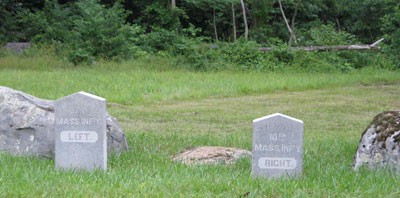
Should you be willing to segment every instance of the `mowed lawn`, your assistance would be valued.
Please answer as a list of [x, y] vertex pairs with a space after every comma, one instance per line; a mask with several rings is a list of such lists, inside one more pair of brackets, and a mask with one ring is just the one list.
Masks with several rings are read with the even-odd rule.
[[[181, 70], [162, 70], [123, 66], [114, 68], [104, 66], [100, 68], [22, 68], [0, 65], [0, 85], [18, 89], [43, 98], [54, 99], [82, 90], [102, 96], [108, 100], [108, 111], [119, 120], [128, 138], [129, 151], [109, 159], [109, 169], [105, 172], [81, 172], [57, 171], [54, 167], [54, 161], [32, 157], [15, 157], [0, 153], [0, 197], [7, 197], [396, 197], [400, 196], [398, 176], [389, 172], [362, 170], [355, 172], [351, 169], [352, 161], [361, 134], [375, 115], [386, 110], [399, 110], [400, 73], [376, 70], [366, 70], [357, 72], [324, 74], [287, 73], [231, 72], [192, 72]], [[187, 148], [207, 145], [236, 147], [251, 150], [252, 142], [252, 120], [270, 114], [280, 112], [304, 121], [304, 169], [302, 177], [295, 179], [255, 179], [251, 177], [251, 159], [243, 159], [234, 165], [210, 165], [188, 166], [179, 164], [172, 161], [170, 157]]]

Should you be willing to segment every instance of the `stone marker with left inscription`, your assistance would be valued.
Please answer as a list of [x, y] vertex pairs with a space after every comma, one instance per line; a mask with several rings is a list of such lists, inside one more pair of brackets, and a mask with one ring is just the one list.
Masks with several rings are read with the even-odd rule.
[[79, 92], [60, 99], [55, 102], [55, 159], [56, 167], [61, 169], [84, 170], [91, 171], [95, 169], [107, 170], [107, 146], [106, 123], [106, 99], [84, 92]]

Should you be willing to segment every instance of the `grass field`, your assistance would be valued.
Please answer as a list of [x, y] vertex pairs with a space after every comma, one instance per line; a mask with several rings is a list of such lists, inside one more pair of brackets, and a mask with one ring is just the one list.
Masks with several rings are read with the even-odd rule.
[[[348, 73], [314, 74], [297, 73], [217, 72], [192, 72], [168, 68], [160, 70], [158, 65], [163, 63], [156, 61], [147, 65], [143, 62], [101, 63], [97, 68], [91, 67], [68, 68], [53, 60], [33, 60], [9, 57], [0, 59], [0, 85], [18, 89], [42, 98], [55, 99], [82, 90], [107, 98], [109, 112], [119, 120], [128, 138], [129, 151], [109, 159], [109, 168], [107, 172], [69, 172], [55, 171], [53, 160], [44, 160], [31, 157], [15, 157], [0, 153], [0, 197], [399, 197], [399, 176], [383, 171], [374, 172], [363, 169], [356, 173], [351, 168], [352, 160], [361, 134], [374, 116], [383, 110], [399, 110], [400, 76], [398, 71], [366, 70]], [[251, 178], [251, 159], [244, 159], [235, 165], [199, 166], [187, 166], [171, 162], [171, 156], [187, 148], [205, 145], [238, 147], [251, 150], [252, 138], [252, 119], [277, 112], [283, 113], [304, 121], [304, 167], [303, 176], [293, 180], [286, 179], [272, 180]]]

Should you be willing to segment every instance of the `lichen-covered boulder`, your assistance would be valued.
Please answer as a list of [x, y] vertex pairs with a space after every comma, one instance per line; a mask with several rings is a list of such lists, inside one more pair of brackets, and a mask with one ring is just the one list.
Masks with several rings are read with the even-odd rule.
[[400, 170], [400, 111], [388, 111], [379, 114], [374, 118], [372, 122], [363, 133], [356, 152], [353, 163], [353, 167], [356, 171], [359, 167], [364, 166], [368, 167], [372, 169], [383, 167], [387, 167], [398, 171]]
[[[54, 158], [55, 142], [54, 129], [55, 125], [54, 118], [54, 102], [50, 100], [45, 100], [37, 98], [28, 94], [5, 87], [0, 87], [0, 151], [16, 155], [20, 155], [41, 156], [47, 158]], [[127, 141], [123, 132], [116, 119], [111, 116], [107, 115], [107, 139], [108, 152], [109, 154], [114, 153], [118, 154], [128, 149]]]
[[201, 147], [198, 147], [184, 151], [180, 153], [173, 157], [173, 160], [181, 163], [189, 165], [204, 164], [232, 164], [241, 158], [246, 157], [251, 157], [251, 152], [247, 150], [235, 148], [225, 147], [220, 147], [205, 146]]

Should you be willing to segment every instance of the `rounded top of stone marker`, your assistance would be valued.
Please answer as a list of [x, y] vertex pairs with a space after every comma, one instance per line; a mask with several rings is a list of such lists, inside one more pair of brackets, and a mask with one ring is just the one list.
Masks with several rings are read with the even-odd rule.
[[90, 97], [91, 97], [98, 100], [107, 100], [103, 98], [89, 93], [82, 91], [81, 91], [77, 93], [85, 96]]
[[279, 113], [274, 113], [276, 114], [273, 114], [259, 118], [253, 120], [253, 124], [254, 123], [270, 119], [276, 117], [282, 117], [293, 121], [298, 122], [303, 124], [303, 121], [289, 116]]
[[103, 98], [86, 92], [82, 91], [75, 93], [64, 97], [59, 99], [59, 100], [56, 101], [62, 101], [68, 98], [71, 98], [80, 97], [78, 96], [83, 97], [81, 96], [96, 100], [101, 101], [105, 101], [107, 100]]

